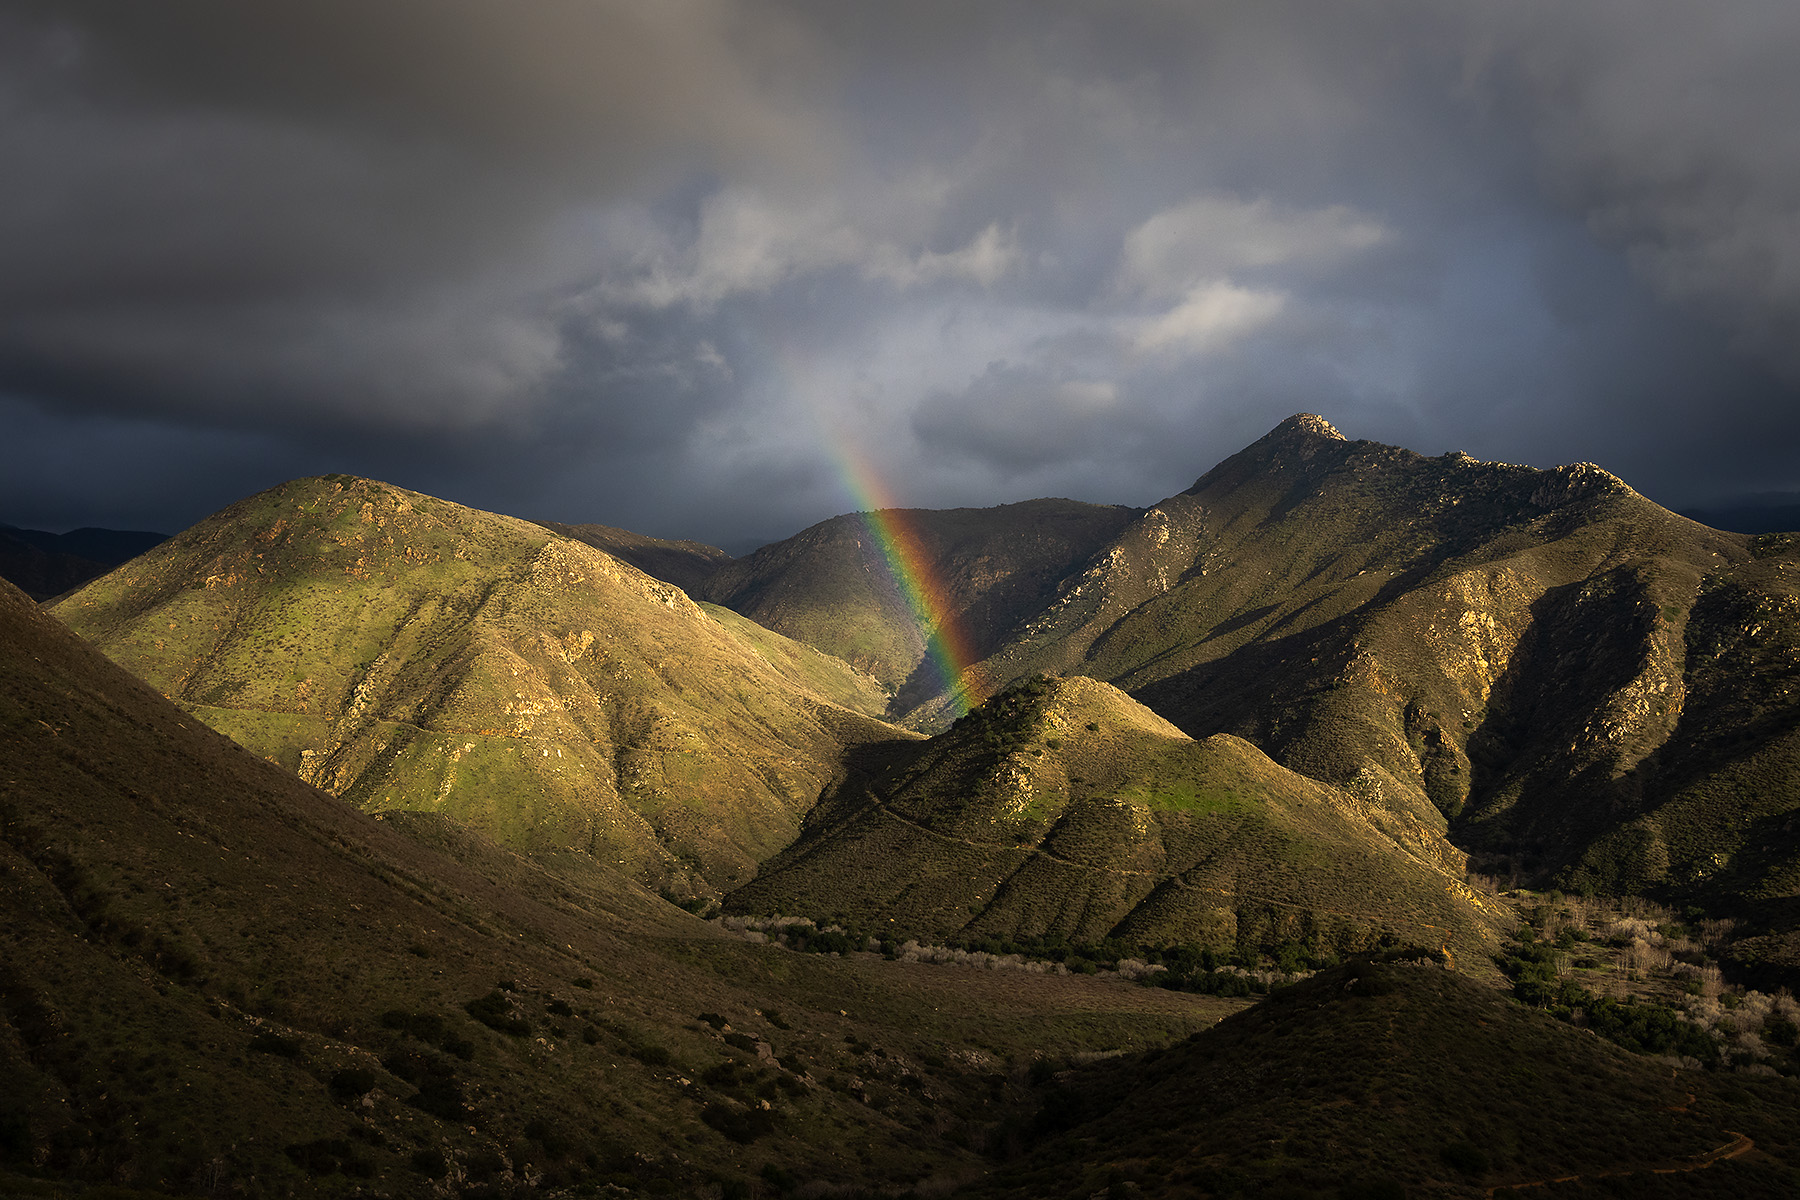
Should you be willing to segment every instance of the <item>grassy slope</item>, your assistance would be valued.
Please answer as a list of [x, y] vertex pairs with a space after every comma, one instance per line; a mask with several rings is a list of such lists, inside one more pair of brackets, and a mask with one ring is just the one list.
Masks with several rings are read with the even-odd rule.
[[[339, 477], [297, 481], [236, 504], [62, 602], [56, 613], [112, 656], [222, 732], [367, 810], [418, 809], [444, 813], [524, 848], [583, 848], [661, 886], [702, 894], [727, 885], [791, 839], [803, 814], [836, 771], [843, 743], [890, 732], [831, 703], [858, 697], [853, 673], [822, 660], [801, 671], [788, 651], [764, 653], [741, 629], [727, 629], [678, 591], [586, 545], [533, 525], [364, 480]], [[808, 672], [832, 697], [808, 688]]]
[[1800, 1185], [1796, 1084], [1792, 1080], [1677, 1072], [1515, 1004], [1476, 982], [1428, 964], [1352, 964], [1301, 983], [1175, 1048], [1066, 1073], [1046, 1089], [1036, 1148], [972, 1193], [1045, 1199], [1106, 1194], [1142, 1196], [1492, 1196], [1496, 1187], [1547, 1200], [1594, 1196], [1791, 1196]]
[[[548, 1187], [615, 1182], [632, 1194], [700, 1194], [710, 1178], [743, 1187], [768, 1163], [800, 1182], [871, 1184], [981, 1168], [963, 1145], [981, 1145], [1017, 1090], [1007, 1060], [1149, 1046], [1208, 1025], [1229, 1006], [1094, 979], [993, 976], [880, 961], [802, 956], [733, 939], [651, 896], [620, 872], [581, 854], [533, 862], [431, 813], [362, 814], [208, 729], [97, 653], [8, 587], [0, 590], [0, 1079], [0, 1191], [65, 1195], [20, 1173], [181, 1192], [232, 1195], [425, 1195], [441, 1169], [472, 1193], [535, 1177]], [[529, 1021], [530, 1033], [512, 1036], [471, 1019], [464, 1003], [496, 993], [501, 1016]], [[720, 1014], [735, 1032], [771, 1046], [779, 1067], [732, 1047], [698, 1013]], [[432, 1070], [452, 1079], [419, 1107]], [[383, 1016], [412, 1013], [412, 1035]]]
[[[896, 692], [894, 715], [902, 717], [930, 698], [942, 682], [920, 667], [926, 651], [926, 634], [894, 583], [877, 544], [860, 515], [836, 517], [719, 569], [701, 594], [771, 628], [851, 662]], [[1039, 500], [993, 508], [938, 511], [904, 510], [894, 515], [911, 530], [943, 588], [948, 605], [980, 655], [989, 652], [1016, 621], [1040, 607], [1070, 568], [1084, 560], [1130, 521], [1133, 510], [1058, 500]]]
[[702, 601], [699, 607], [753, 653], [761, 657], [787, 681], [802, 690], [817, 695], [842, 708], [879, 719], [886, 711], [890, 696], [873, 677], [853, 667], [841, 659], [767, 629], [729, 609]]
[[1443, 819], [1427, 805], [1410, 814], [1372, 805], [1284, 770], [1241, 739], [1221, 735], [1198, 743], [1108, 685], [1075, 678], [1003, 694], [926, 744], [897, 744], [865, 756], [864, 770], [809, 818], [803, 837], [726, 900], [733, 911], [811, 914], [921, 937], [1059, 934], [1084, 941], [1113, 936], [1148, 947], [1182, 943], [1261, 948], [1296, 939], [1338, 952], [1369, 945], [1385, 931], [1413, 944], [1445, 945], [1483, 967], [1503, 918], [1461, 884], [1461, 857], [1442, 839]]

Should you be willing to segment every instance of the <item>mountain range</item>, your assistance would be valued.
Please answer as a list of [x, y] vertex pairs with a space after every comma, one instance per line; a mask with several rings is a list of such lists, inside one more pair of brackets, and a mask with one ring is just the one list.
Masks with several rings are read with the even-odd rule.
[[31, 1196], [963, 1195], [981, 1196], [1500, 1195], [1513, 1186], [1548, 1195], [1776, 1196], [1800, 1187], [1800, 1113], [1790, 1079], [1674, 1070], [1565, 1025], [1429, 958], [1383, 955], [1326, 971], [1253, 1007], [1092, 976], [934, 966], [868, 954], [802, 954], [695, 919], [588, 854], [514, 852], [433, 813], [363, 814], [216, 734], [0, 584], [0, 856], [5, 949], [0, 975], [0, 1191]]
[[[1036, 674], [1081, 675], [1113, 684], [1196, 740], [1231, 733], [1293, 772], [1394, 811], [1442, 813], [1450, 839], [1485, 872], [1578, 890], [1650, 894], [1743, 921], [1745, 960], [1800, 965], [1796, 929], [1800, 855], [1793, 819], [1800, 801], [1800, 535], [1724, 533], [1666, 511], [1591, 463], [1547, 471], [1347, 440], [1318, 416], [1299, 415], [1206, 473], [1189, 490], [1142, 511], [1063, 576], [1038, 610], [989, 628], [975, 675], [1000, 687]], [[805, 579], [810, 532], [758, 554]], [[777, 631], [800, 632], [774, 610], [763, 617]], [[983, 509], [1002, 528], [1010, 513]]]
[[[1483, 1195], [1527, 1184], [1548, 1194], [1784, 1194], [1800, 1139], [1788, 1080], [1679, 1077], [1504, 997], [1522, 902], [1494, 892], [1519, 883], [1677, 906], [1739, 979], [1788, 984], [1800, 969], [1799, 538], [1725, 533], [1665, 511], [1591, 463], [1546, 471], [1349, 440], [1302, 414], [1144, 510], [1047, 499], [989, 509], [897, 513], [973, 659], [948, 689], [926, 659], [945, 631], [921, 623], [866, 517], [839, 517], [745, 557], [601, 526], [528, 523], [347, 475], [297, 480], [227, 508], [42, 610], [0, 587], [7, 926], [0, 1028], [0, 1171], [169, 1192], [232, 1194], [818, 1194], [857, 1188], [1022, 1195]], [[1205, 963], [1342, 963], [1210, 1028], [1246, 1004], [1131, 982]], [[986, 971], [930, 966], [920, 944], [998, 947]]]

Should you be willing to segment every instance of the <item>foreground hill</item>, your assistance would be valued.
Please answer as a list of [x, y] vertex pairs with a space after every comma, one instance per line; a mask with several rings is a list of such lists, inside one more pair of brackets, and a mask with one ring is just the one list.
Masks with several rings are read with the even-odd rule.
[[[872, 674], [895, 694], [891, 714], [899, 720], [930, 699], [941, 682], [929, 671], [919, 672], [933, 630], [924, 628], [895, 581], [879, 540], [862, 514], [838, 516], [723, 566], [709, 578], [699, 595], [752, 618], [759, 624], [829, 652]], [[1060, 500], [1037, 500], [985, 509], [905, 510], [884, 514], [882, 523], [902, 526], [938, 583], [952, 623], [966, 634], [976, 655], [991, 653], [1017, 621], [1041, 608], [1063, 578], [1130, 523], [1135, 510]]]
[[592, 547], [530, 523], [466, 508], [372, 481], [339, 476], [295, 481], [229, 507], [59, 604], [56, 614], [119, 662], [243, 745], [365, 810], [422, 809], [450, 816], [524, 849], [582, 849], [656, 886], [702, 896], [750, 876], [755, 864], [793, 839], [800, 818], [836, 773], [844, 745], [894, 732], [839, 705], [878, 710], [886, 699], [871, 681], [819, 654], [726, 627], [681, 592]]
[[1032, 1128], [1038, 1145], [971, 1193], [1050, 1200], [1106, 1194], [1157, 1197], [1261, 1195], [1375, 1197], [1777, 1197], [1800, 1193], [1800, 1093], [1793, 1080], [1676, 1071], [1513, 1003], [1498, 993], [1432, 963], [1356, 963], [1318, 975], [1170, 1049], [1059, 1074]]
[[1057, 936], [1088, 943], [1113, 938], [1135, 946], [1195, 945], [1268, 952], [1293, 941], [1328, 955], [1367, 949], [1385, 938], [1455, 950], [1482, 970], [1511, 919], [1463, 885], [1463, 856], [1443, 839], [1444, 817], [1422, 800], [1373, 803], [1286, 771], [1242, 739], [1220, 734], [1198, 743], [1109, 685], [1072, 677], [1028, 684], [996, 697], [927, 743], [899, 743], [863, 754], [859, 773], [809, 817], [802, 837], [726, 900], [732, 911], [817, 915], [924, 939]]
[[655, 898], [613, 867], [572, 853], [531, 862], [431, 813], [363, 814], [213, 732], [88, 647], [7, 584], [0, 589], [0, 1081], [0, 1193], [69, 1196], [44, 1177], [170, 1194], [235, 1196], [502, 1195], [524, 1188], [606, 1194], [747, 1195], [770, 1179], [816, 1191], [973, 1175], [1018, 1089], [1007, 1062], [1149, 1047], [1207, 1026], [1231, 1005], [1116, 982], [805, 955], [735, 939]]

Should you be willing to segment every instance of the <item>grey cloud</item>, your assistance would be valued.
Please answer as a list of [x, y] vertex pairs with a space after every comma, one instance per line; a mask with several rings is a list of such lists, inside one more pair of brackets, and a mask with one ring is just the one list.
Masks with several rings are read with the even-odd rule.
[[653, 5], [551, 1], [521, 12], [472, 0], [247, 5], [183, 0], [164, 5], [18, 4], [0, 16], [8, 49], [0, 76], [0, 144], [11, 178], [0, 205], [0, 384], [62, 404], [210, 416], [223, 422], [458, 427], [531, 407], [563, 362], [559, 306], [600, 264], [571, 214], [696, 166], [805, 172], [833, 139], [827, 124], [798, 105], [787, 80], [816, 76], [800, 31], [708, 0]]
[[1625, 247], [1633, 265], [1664, 297], [1698, 306], [1729, 327], [1742, 345], [1800, 380], [1800, 127], [1800, 74], [1793, 68], [1800, 49], [1800, 8], [1774, 0], [1743, 0], [1699, 7], [1671, 0], [1644, 3], [1496, 5], [1484, 14], [1477, 77], [1525, 113], [1555, 193], [1585, 215], [1599, 236]]
[[1119, 419], [1121, 395], [1118, 386], [1110, 381], [1046, 378], [1041, 372], [995, 364], [961, 394], [937, 394], [921, 405], [913, 419], [913, 430], [929, 449], [948, 456], [975, 460], [1009, 474], [1090, 456], [1106, 446], [1105, 429]]
[[[142, 429], [166, 466], [121, 474], [199, 504], [189, 478], [211, 475], [224, 504], [255, 471], [356, 470], [514, 512], [727, 540], [779, 535], [853, 502], [833, 481], [834, 440], [856, 440], [907, 504], [995, 503], [1045, 491], [1140, 503], [1164, 496], [1295, 409], [1325, 411], [1346, 433], [1539, 463], [1592, 458], [1672, 501], [1743, 471], [1765, 490], [1800, 486], [1776, 439], [1794, 434], [1800, 186], [1796, 19], [1785, 3], [1651, 4], [1280, 0], [1200, 5], [1063, 1], [884, 5], [730, 0], [317, 0], [313, 3], [0, 1], [0, 390], [31, 446], [91, 442], [107, 463]], [[8, 503], [74, 511], [108, 489], [95, 468], [15, 486]]]

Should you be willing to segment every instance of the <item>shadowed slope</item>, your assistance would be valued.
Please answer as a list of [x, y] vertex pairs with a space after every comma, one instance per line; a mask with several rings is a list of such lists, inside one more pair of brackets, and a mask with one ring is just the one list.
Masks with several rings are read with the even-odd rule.
[[1296, 940], [1336, 953], [1368, 945], [1386, 933], [1414, 944], [1450, 945], [1482, 967], [1504, 917], [1461, 884], [1461, 856], [1442, 838], [1443, 818], [1422, 801], [1409, 808], [1376, 806], [1284, 770], [1241, 739], [1221, 735], [1197, 743], [1115, 689], [1089, 679], [1030, 683], [995, 698], [928, 743], [892, 747], [863, 756], [864, 770], [810, 816], [801, 839], [726, 900], [732, 910], [842, 917], [858, 926], [923, 937], [1060, 935], [1090, 941], [1113, 937], [1148, 947], [1184, 943], [1263, 950]]
[[1034, 1129], [1042, 1144], [967, 1195], [1072, 1199], [1105, 1193], [1158, 1197], [1214, 1195], [1532, 1197], [1791, 1196], [1800, 1185], [1800, 1133], [1793, 1080], [1678, 1072], [1509, 1001], [1497, 992], [1430, 963], [1357, 963], [1322, 973], [1173, 1048], [1065, 1073], [1048, 1090]]
[[[533, 525], [364, 480], [331, 477], [296, 481], [234, 505], [61, 603], [56, 613], [124, 665], [230, 736], [366, 810], [427, 809], [455, 817], [520, 847], [587, 850], [641, 878], [691, 895], [727, 885], [793, 837], [800, 817], [835, 773], [844, 743], [893, 732], [835, 707], [785, 662], [778, 667], [747, 638], [724, 627], [680, 592], [591, 547]], [[833, 684], [842, 699], [865, 686], [839, 666]]]

